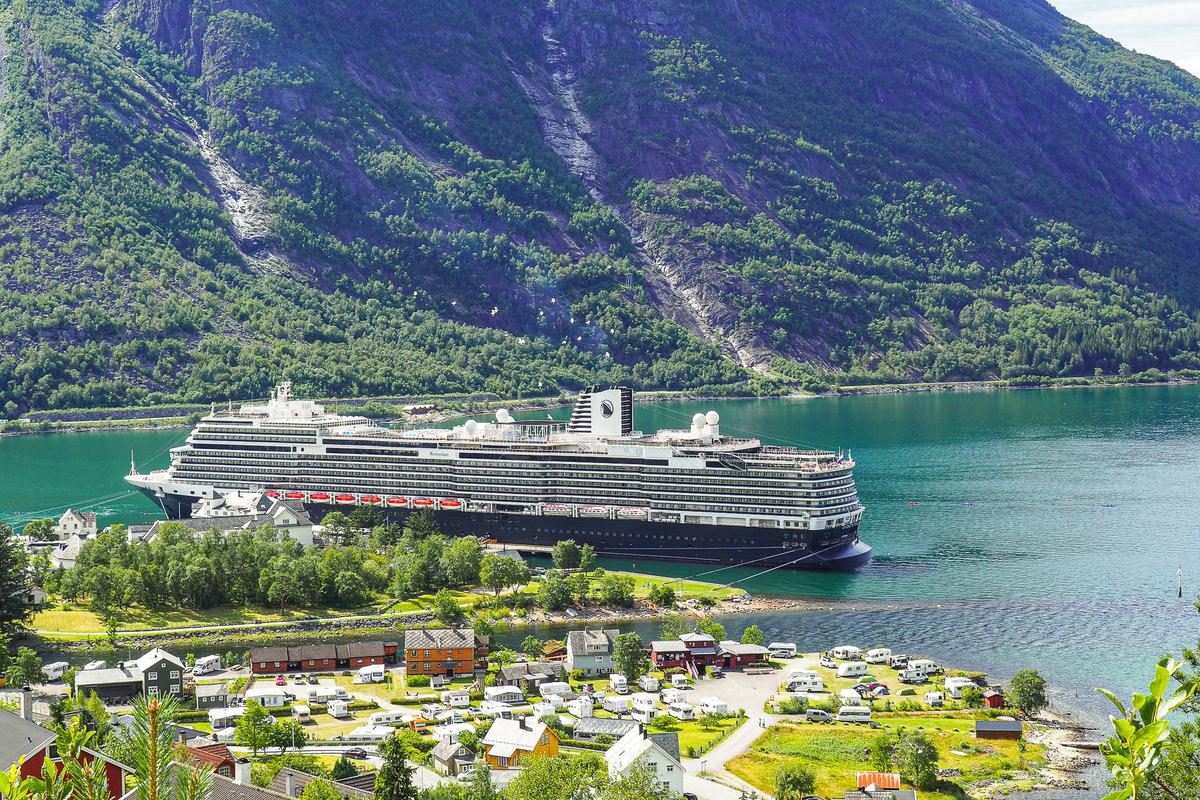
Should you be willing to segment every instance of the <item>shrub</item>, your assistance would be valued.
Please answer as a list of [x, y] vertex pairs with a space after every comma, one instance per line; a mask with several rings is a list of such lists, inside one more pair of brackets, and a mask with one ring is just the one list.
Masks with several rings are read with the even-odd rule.
[[430, 676], [422, 675], [413, 675], [409, 676], [406, 676], [405, 682], [406, 686], [415, 688], [418, 687], [428, 687], [431, 685]]

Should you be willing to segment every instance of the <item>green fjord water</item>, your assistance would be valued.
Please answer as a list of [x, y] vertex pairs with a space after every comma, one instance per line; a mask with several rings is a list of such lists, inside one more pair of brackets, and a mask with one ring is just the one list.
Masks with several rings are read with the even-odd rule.
[[[1025, 665], [1036, 665], [1053, 680], [1059, 699], [1099, 712], [1089, 688], [1101, 684], [1127, 692], [1143, 685], [1156, 657], [1200, 640], [1200, 618], [1191, 602], [1200, 589], [1200, 386], [1149, 387], [893, 395], [801, 400], [692, 401], [646, 404], [637, 409], [635, 423], [640, 430], [685, 426], [695, 410], [717, 409], [726, 433], [758, 436], [767, 441], [850, 449], [858, 463], [856, 476], [866, 512], [860, 535], [876, 549], [872, 566], [855, 574], [778, 570], [740, 584], [754, 592], [818, 599], [816, 611], [745, 615], [730, 621], [731, 628], [758, 621], [771, 638], [793, 640], [807, 649], [846, 642], [918, 649], [956, 664], [978, 666], [1002, 677]], [[55, 513], [67, 503], [96, 502], [103, 522], [133, 522], [155, 518], [154, 506], [138, 495], [123, 495], [131, 448], [142, 470], [166, 465], [168, 448], [184, 439], [184, 430], [9, 437], [0, 441], [0, 519], [16, 521], [33, 512]], [[709, 567], [642, 561], [637, 568], [672, 575], [693, 575]], [[758, 569], [724, 569], [705, 579], [728, 581], [754, 576]], [[1176, 597], [1176, 569], [1184, 570], [1185, 599]], [[607, 560], [606, 567], [630, 567], [629, 561]]]

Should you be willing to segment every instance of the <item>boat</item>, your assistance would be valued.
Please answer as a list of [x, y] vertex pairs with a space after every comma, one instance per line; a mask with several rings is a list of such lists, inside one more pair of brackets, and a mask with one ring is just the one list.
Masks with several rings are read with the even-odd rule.
[[267, 496], [273, 498], [277, 498], [280, 496], [280, 492], [276, 490], [267, 490]]
[[428, 510], [444, 534], [475, 536], [510, 548], [541, 551], [566, 538], [594, 547], [598, 555], [637, 561], [650, 558], [771, 567], [857, 568], [869, 563], [872, 549], [857, 535], [863, 511], [854, 480], [855, 462], [851, 453], [771, 445], [753, 437], [728, 434], [716, 412], [696, 413], [683, 428], [647, 432], [635, 430], [633, 394], [627, 387], [588, 387], [576, 399], [569, 420], [517, 420], [504, 408], [493, 417], [441, 428], [386, 428], [365, 417], [327, 412], [319, 402], [293, 397], [290, 383], [275, 388], [268, 400], [215, 410], [201, 418], [185, 443], [172, 449], [169, 467], [142, 475], [133, 466], [125, 479], [173, 518], [187, 518], [200, 500], [271, 490], [301, 502], [315, 520], [342, 504], [377, 504], [385, 521], [400, 525], [414, 510]]

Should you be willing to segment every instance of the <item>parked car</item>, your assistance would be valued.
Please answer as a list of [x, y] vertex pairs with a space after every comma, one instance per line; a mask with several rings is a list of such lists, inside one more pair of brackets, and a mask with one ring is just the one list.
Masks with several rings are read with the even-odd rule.
[[275, 685], [280, 686], [284, 686], [288, 683], [284, 675], [277, 676], [275, 681]]
[[355, 747], [342, 751], [342, 757], [364, 760], [368, 758], [368, 753], [364, 748], [358, 747]]
[[296, 674], [298, 675], [293, 676], [293, 683], [297, 685], [304, 685], [304, 676], [300, 674]]
[[909, 656], [905, 654], [892, 654], [887, 661], [888, 665], [896, 669], [903, 669], [907, 667], [909, 659]]
[[307, 683], [310, 685], [318, 685], [319, 681], [318, 677], [314, 674], [307, 675]]
[[822, 653], [819, 660], [820, 666], [830, 669], [837, 669], [839, 664], [827, 653]]
[[805, 714], [807, 722], [814, 723], [833, 723], [833, 716], [829, 713], [823, 710], [817, 709], [808, 709]]

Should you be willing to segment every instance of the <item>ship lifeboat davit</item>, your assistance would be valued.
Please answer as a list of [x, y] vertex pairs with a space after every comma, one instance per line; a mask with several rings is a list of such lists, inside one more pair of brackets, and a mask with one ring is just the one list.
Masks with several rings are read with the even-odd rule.
[[317, 492], [310, 495], [310, 499], [314, 502], [326, 502], [330, 500], [330, 495], [326, 493], [321, 492]]
[[439, 501], [439, 507], [443, 509], [456, 510], [461, 509], [463, 504], [461, 500], [451, 498], [449, 499], [444, 499]]
[[266, 493], [268, 497], [276, 498], [280, 496], [280, 492], [276, 490], [268, 490]]
[[400, 507], [405, 506], [409, 503], [406, 497], [392, 496], [386, 499], [387, 506]]
[[285, 494], [285, 499], [292, 500], [299, 500], [304, 498], [304, 493], [296, 491], [290, 491]]
[[427, 498], [416, 498], [412, 500], [412, 505], [417, 508], [431, 508], [434, 504], [434, 500]]
[[572, 512], [572, 506], [567, 504], [553, 503], [543, 505], [542, 510], [544, 515], [563, 516], [569, 516]]
[[354, 494], [337, 494], [334, 499], [337, 503], [344, 504], [351, 504], [355, 502], [356, 498]]
[[383, 501], [379, 496], [371, 495], [363, 495], [360, 499], [361, 503], [374, 504], [378, 504]]
[[579, 515], [582, 517], [609, 517], [609, 508], [605, 506], [585, 506], [579, 508]]
[[619, 518], [626, 519], [634, 519], [643, 520], [647, 518], [648, 510], [643, 508], [624, 507], [626, 508], [619, 508], [616, 513]]

